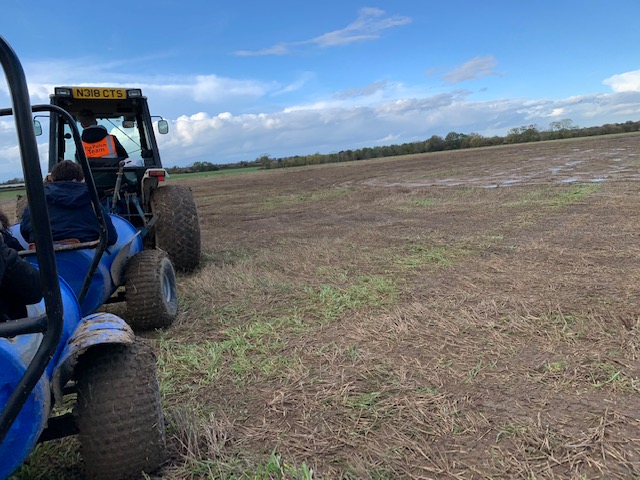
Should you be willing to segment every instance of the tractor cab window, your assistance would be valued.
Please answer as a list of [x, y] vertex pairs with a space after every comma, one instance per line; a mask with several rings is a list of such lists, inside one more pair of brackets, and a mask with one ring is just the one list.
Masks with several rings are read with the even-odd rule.
[[[146, 146], [148, 143], [144, 135], [144, 128], [139, 128], [141, 123], [134, 118], [122, 116], [116, 117], [102, 117], [96, 116], [98, 125], [104, 128], [108, 134], [113, 135], [125, 149], [128, 155], [127, 165], [132, 166], [144, 166], [144, 161], [143, 152], [149, 149]], [[75, 148], [72, 141], [67, 148]], [[78, 127], [82, 132], [82, 126], [78, 123]], [[70, 127], [66, 126], [65, 131]]]

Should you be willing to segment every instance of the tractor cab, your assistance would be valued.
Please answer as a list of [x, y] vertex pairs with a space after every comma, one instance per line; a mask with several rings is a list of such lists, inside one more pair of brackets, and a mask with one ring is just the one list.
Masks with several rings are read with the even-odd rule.
[[[88, 156], [90, 170], [101, 202], [111, 214], [116, 214], [124, 218], [137, 228], [146, 248], [159, 248], [165, 251], [178, 271], [191, 271], [199, 265], [201, 242], [198, 214], [191, 190], [187, 187], [174, 184], [166, 185], [167, 173], [162, 164], [155, 134], [168, 134], [168, 122], [161, 117], [151, 116], [147, 100], [139, 88], [67, 87], [56, 87], [50, 98], [50, 105], [66, 110], [72, 117], [72, 121], [61, 115], [52, 114], [48, 117], [49, 127], [49, 152], [48, 165], [49, 171], [63, 159], [80, 158], [81, 153]], [[73, 139], [72, 132], [74, 128], [82, 129], [80, 121], [86, 118], [89, 111], [96, 124], [82, 132], [81, 147]], [[97, 129], [109, 137], [108, 145], [96, 146], [89, 134], [90, 128], [94, 134]], [[36, 131], [42, 131], [41, 121], [37, 117]]]
[[[88, 157], [95, 184], [102, 202], [114, 213], [120, 214], [135, 224], [144, 225], [149, 219], [148, 199], [151, 193], [166, 176], [166, 172], [163, 168], [154, 130], [161, 134], [168, 133], [168, 122], [159, 117], [155, 123], [150, 114], [147, 99], [138, 88], [56, 87], [50, 98], [50, 103], [67, 111], [73, 116], [77, 127], [82, 130], [79, 120], [85, 111], [94, 114], [97, 125], [93, 129], [103, 129], [105, 134], [115, 137], [115, 141], [121, 145], [125, 152], [114, 155], [101, 156], [103, 152], [83, 138], [83, 147]], [[71, 125], [62, 117], [53, 115], [49, 119], [49, 171], [64, 158], [78, 158], [77, 146], [71, 137]], [[125, 201], [125, 196], [137, 199], [132, 201]]]

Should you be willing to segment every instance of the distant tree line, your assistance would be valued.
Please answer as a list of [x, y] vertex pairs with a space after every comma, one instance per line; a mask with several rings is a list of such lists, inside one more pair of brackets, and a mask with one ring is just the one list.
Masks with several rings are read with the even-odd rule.
[[15, 178], [2, 182], [1, 183], [1, 184], [6, 185], [11, 185], [20, 184], [24, 183], [24, 179], [22, 178], [15, 177]]
[[434, 135], [424, 141], [385, 146], [369, 147], [326, 154], [319, 153], [276, 158], [264, 153], [255, 160], [229, 164], [214, 164], [207, 162], [197, 162], [187, 167], [172, 167], [167, 170], [171, 173], [184, 173], [250, 167], [268, 169], [342, 162], [394, 156], [500, 145], [603, 135], [640, 131], [640, 121], [628, 121], [624, 123], [608, 124], [600, 126], [581, 128], [574, 124], [570, 118], [551, 122], [545, 131], [537, 125], [533, 124], [513, 128], [504, 136], [485, 137], [477, 133], [468, 134], [451, 132], [444, 137]]
[[467, 134], [455, 132], [450, 132], [444, 137], [435, 134], [425, 141], [341, 151], [337, 153], [325, 154], [316, 153], [312, 155], [277, 158], [273, 158], [266, 154], [257, 158], [254, 163], [265, 169], [339, 162], [412, 154], [511, 144], [592, 136], [640, 131], [640, 121], [630, 121], [620, 124], [608, 124], [596, 127], [581, 128], [573, 124], [572, 120], [564, 119], [550, 124], [548, 129], [544, 130], [534, 124], [512, 128], [504, 137], [500, 136], [486, 137], [476, 133]]
[[225, 164], [215, 164], [208, 162], [195, 162], [191, 165], [184, 167], [169, 167], [165, 169], [170, 173], [193, 173], [213, 171], [234, 169], [252, 166], [256, 167], [256, 162], [241, 161], [241, 162]]

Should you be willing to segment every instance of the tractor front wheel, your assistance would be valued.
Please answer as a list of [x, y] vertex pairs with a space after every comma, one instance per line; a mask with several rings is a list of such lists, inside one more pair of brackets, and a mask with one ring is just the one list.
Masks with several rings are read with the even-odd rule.
[[130, 345], [115, 344], [94, 346], [79, 358], [77, 379], [78, 397], [75, 411], [82, 454], [89, 478], [111, 480], [140, 477], [142, 473], [155, 471], [165, 461], [166, 438], [154, 354], [148, 345], [138, 340]]

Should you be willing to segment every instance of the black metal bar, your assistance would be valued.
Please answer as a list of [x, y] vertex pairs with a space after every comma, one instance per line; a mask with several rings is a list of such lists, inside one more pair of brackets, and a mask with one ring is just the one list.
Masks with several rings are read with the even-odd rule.
[[80, 291], [78, 295], [78, 302], [81, 306], [88, 291], [93, 275], [107, 246], [108, 238], [108, 233], [106, 223], [106, 219], [102, 209], [90, 166], [82, 145], [81, 136], [74, 119], [68, 112], [60, 107], [53, 105], [43, 104], [45, 105], [32, 105], [32, 112], [48, 111], [55, 115], [63, 118], [70, 127], [74, 141], [76, 145], [76, 151], [78, 162], [83, 170], [86, 185], [87, 184], [93, 206], [100, 225], [101, 230], [98, 245], [90, 267], [85, 277]]
[[77, 434], [78, 432], [78, 427], [75, 421], [75, 417], [72, 413], [68, 413], [58, 416], [49, 418], [47, 426], [38, 439], [38, 443], [40, 443], [65, 437]]
[[[0, 414], [0, 443], [2, 442], [53, 356], [60, 340], [63, 326], [63, 309], [47, 209], [45, 202], [40, 165], [27, 84], [23, 69], [15, 53], [4, 38], [0, 35], [0, 59], [11, 95], [27, 195], [33, 220], [34, 238], [39, 247], [37, 253], [48, 325], [38, 349], [23, 376], [10, 396], [5, 407]], [[19, 321], [15, 327], [17, 332], [21, 329]]]
[[24, 334], [35, 333], [42, 333], [46, 331], [48, 319], [46, 315], [41, 315], [41, 316], [22, 319], [0, 323], [0, 337], [5, 338]]

